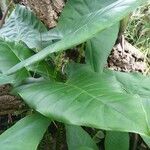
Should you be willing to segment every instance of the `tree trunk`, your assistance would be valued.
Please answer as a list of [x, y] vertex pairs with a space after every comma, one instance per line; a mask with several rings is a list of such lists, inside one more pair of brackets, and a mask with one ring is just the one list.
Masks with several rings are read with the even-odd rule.
[[20, 100], [21, 99], [17, 97], [10, 94], [9, 93], [11, 89], [11, 86], [8, 84], [0, 86], [0, 115], [12, 114], [13, 113], [17, 111], [18, 111], [22, 110], [21, 111], [25, 108], [25, 104]]
[[47, 27], [51, 28], [55, 26], [56, 26], [58, 17], [63, 8], [65, 3], [64, 4], [64, 0], [26, 0], [26, 4], [30, 7], [40, 20], [44, 22], [44, 23]]

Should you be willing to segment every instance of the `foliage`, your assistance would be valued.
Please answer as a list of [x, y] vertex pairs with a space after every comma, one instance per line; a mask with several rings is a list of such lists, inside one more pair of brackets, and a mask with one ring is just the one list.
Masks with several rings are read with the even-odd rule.
[[23, 150], [28, 150], [26, 149], [34, 150], [36, 149], [39, 143], [42, 138], [43, 135], [51, 121], [38, 114], [34, 114], [29, 116], [28, 116], [24, 118], [17, 123], [12, 127], [5, 132], [0, 136], [0, 141], [1, 149], [13, 150], [12, 149], [18, 150], [22, 149]]
[[[84, 131], [81, 127], [77, 126], [75, 126], [67, 125], [66, 128], [66, 132], [68, 145], [68, 149], [71, 150], [75, 150], [80, 149], [86, 147], [88, 148], [86, 149], [90, 148], [94, 150], [98, 150], [98, 148], [94, 142], [94, 141], [87, 132]], [[74, 140], [75, 139], [77, 140]]]
[[29, 48], [37, 48], [41, 47], [42, 44], [40, 38], [40, 33], [47, 31], [46, 27], [34, 16], [30, 10], [27, 11], [25, 7], [17, 6], [15, 10], [12, 13], [4, 26], [0, 31], [1, 38], [2, 37], [9, 39], [11, 41], [18, 41], [16, 42], [22, 41], [26, 44], [27, 44]]
[[128, 150], [129, 148], [129, 135], [128, 133], [116, 132], [109, 131], [109, 133], [108, 131], [106, 135], [105, 146], [106, 150], [118, 150], [116, 149], [120, 150], [118, 149], [124, 150]]
[[[109, 150], [112, 146], [116, 147], [121, 143], [122, 149], [128, 149], [129, 145], [129, 137], [127, 132], [138, 133], [144, 137], [149, 144], [150, 132], [150, 113], [149, 109], [150, 101], [150, 78], [136, 73], [125, 73], [113, 71], [105, 68], [108, 56], [117, 39], [120, 26], [119, 22], [141, 4], [145, 3], [147, 0], [83, 0], [69, 0], [66, 5], [61, 15], [56, 28], [47, 31], [46, 27], [35, 17], [31, 11], [22, 6], [17, 6], [8, 19], [2, 29], [0, 29], [0, 35], [3, 39], [0, 40], [0, 84], [9, 83], [13, 84], [15, 90], [29, 107], [39, 113], [33, 114], [24, 118], [12, 127], [3, 133], [0, 137], [0, 147], [7, 150], [12, 149], [37, 149], [38, 144], [51, 121], [52, 120], [64, 123], [66, 128], [67, 143], [69, 150], [98, 150], [98, 147], [90, 135], [80, 126], [84, 126], [99, 129], [106, 130], [105, 147]], [[62, 78], [56, 75], [56, 70], [55, 57], [59, 52], [67, 50], [65, 54], [73, 50], [75, 46], [79, 46], [81, 51], [85, 52], [85, 60], [84, 64], [68, 61], [64, 72], [64, 63], [60, 70]], [[125, 140], [117, 142], [112, 137], [124, 137]], [[33, 78], [30, 83], [28, 78]], [[121, 132], [126, 132], [122, 134]]]
[[150, 22], [149, 24], [150, 18], [149, 19], [150, 13], [150, 4], [145, 5], [147, 6], [142, 6], [137, 9], [133, 14], [131, 17], [131, 18], [127, 27], [127, 29], [125, 35], [130, 43], [134, 44], [137, 47], [149, 54], [150, 52], [149, 48], [150, 46]]
[[[125, 36], [128, 41], [136, 47], [140, 49], [145, 55], [147, 59], [148, 67], [150, 64], [150, 60], [149, 62], [150, 54], [150, 3], [147, 3], [149, 4], [140, 7], [134, 12], [130, 18], [129, 23], [125, 32]], [[150, 73], [150, 68], [149, 66], [146, 73]]]

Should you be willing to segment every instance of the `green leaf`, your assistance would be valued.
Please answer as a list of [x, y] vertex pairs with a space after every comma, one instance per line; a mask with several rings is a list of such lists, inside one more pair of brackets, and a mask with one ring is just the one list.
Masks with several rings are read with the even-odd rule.
[[33, 13], [28, 9], [24, 6], [18, 5], [17, 6], [8, 19], [2, 29], [0, 29], [0, 36], [4, 38], [6, 38], [12, 41], [18, 41], [16, 42], [22, 41], [27, 44], [27, 46], [31, 48], [35, 48], [42, 47], [42, 44], [41, 39], [42, 41], [40, 34], [43, 32], [47, 31], [46, 27], [41, 23], [39, 19], [37, 19]]
[[[56, 28], [50, 30], [50, 31], [42, 33], [41, 36], [42, 36], [42, 40], [46, 42], [46, 41], [50, 41], [54, 39], [62, 39], [66, 34], [70, 32], [70, 31], [73, 26], [72, 27], [72, 22], [77, 22], [81, 17], [81, 19], [88, 14], [92, 13], [99, 10], [100, 9], [109, 5], [118, 0], [91, 0], [93, 1], [87, 0], [82, 1], [80, 0], [68, 0], [66, 3], [64, 8], [61, 14], [61, 15], [58, 20], [58, 24], [57, 24]], [[70, 28], [69, 30], [68, 28], [68, 24]]]
[[[107, 59], [118, 36], [119, 29], [119, 25], [118, 23], [116, 24], [102, 32], [101, 32], [98, 34], [93, 38], [86, 43], [86, 62], [88, 62], [90, 64], [94, 71], [98, 72], [103, 70], [103, 68], [106, 64], [107, 63]], [[67, 31], [67, 26], [64, 26], [64, 24], [67, 24], [77, 19], [81, 18], [85, 15], [93, 12], [109, 5], [112, 3], [118, 1], [116, 0], [83, 0], [85, 1], [77, 0], [69, 0], [66, 4], [58, 23], [58, 27], [62, 33], [61, 34], [61, 35], [65, 34], [63, 33], [66, 29]], [[52, 33], [49, 33], [49, 37], [51, 34]]]
[[150, 149], [150, 137], [146, 136], [142, 136], [142, 138], [144, 141], [148, 146]]
[[[3, 73], [8, 70], [13, 66], [20, 62], [21, 61], [33, 55], [30, 55], [30, 51], [28, 51], [28, 49], [19, 44], [17, 46], [16, 44], [11, 42], [7, 42], [4, 40], [0, 39], [0, 72]], [[30, 76], [28, 71], [24, 68], [23, 69], [10, 76], [10, 79], [11, 77], [14, 83], [17, 82], [17, 83], [23, 80], [27, 77]]]
[[83, 146], [90, 148], [94, 150], [98, 150], [97, 146], [96, 145], [93, 140], [87, 132], [82, 129], [82, 127], [76, 126], [66, 125], [66, 133], [67, 139], [68, 149], [71, 150], [77, 150], [81, 147], [85, 147]]
[[147, 123], [149, 129], [150, 121], [150, 108], [149, 110], [150, 102], [150, 77], [144, 76], [140, 74], [136, 73], [125, 74], [123, 73], [115, 72], [115, 75], [118, 81], [119, 83], [120, 81], [121, 86], [124, 87], [126, 93], [128, 93], [134, 95], [138, 95], [136, 96], [140, 97], [141, 101], [141, 105], [143, 108], [144, 114], [145, 112], [145, 116]]
[[105, 150], [120, 150], [118, 149], [123, 150], [129, 150], [129, 133], [120, 132], [116, 132], [108, 131], [107, 133], [106, 131], [105, 146]]
[[0, 75], [0, 85], [7, 84], [7, 83], [14, 84], [14, 79], [11, 77], [1, 74]]
[[[129, 74], [119, 73], [116, 72], [116, 75], [117, 79], [120, 83], [125, 89], [126, 92], [129, 93], [138, 95], [142, 100], [141, 103], [143, 107], [143, 112], [144, 110], [146, 120], [148, 125], [150, 125], [150, 108], [149, 110], [150, 102], [150, 77], [144, 76], [140, 74], [134, 73]], [[150, 136], [144, 136], [142, 135], [143, 140], [144, 140], [149, 147], [150, 147]]]
[[[8, 42], [4, 40], [0, 39], [0, 69], [1, 73], [3, 73], [10, 69], [13, 66], [27, 58], [32, 56], [33, 54], [33, 52], [28, 48], [27, 47], [20, 44], [16, 44], [13, 42]], [[23, 69], [17, 72], [9, 77], [10, 78], [14, 81], [10, 82], [17, 83], [25, 79], [25, 78], [30, 76], [29, 71], [33, 71], [33, 72], [41, 74], [47, 77], [51, 77], [53, 75], [52, 72], [53, 71], [51, 67], [50, 69], [50, 66], [43, 61], [43, 62], [36, 63], [36, 64]]]
[[77, 149], [79, 150], [95, 150], [88, 147], [84, 146], [86, 147], [81, 147]]
[[2, 134], [0, 136], [0, 148], [3, 150], [36, 150], [38, 146], [38, 145], [42, 138], [49, 124], [50, 124], [50, 120], [38, 114], [33, 114], [35, 115], [31, 115], [24, 118], [18, 122], [13, 126], [7, 130]]
[[[143, 85], [145, 78], [143, 75], [135, 80], [130, 81], [133, 75], [131, 74], [115, 72], [108, 70], [101, 74], [95, 73], [88, 68], [78, 66], [73, 68], [74, 71], [66, 83], [62, 83], [44, 82], [23, 86], [17, 91], [20, 95], [30, 107], [35, 109], [37, 111], [46, 116], [65, 123], [70, 124], [77, 125], [81, 125], [103, 129], [108, 130], [122, 131], [129, 132], [135, 132], [140, 134], [149, 136], [150, 134], [149, 123], [147, 118], [150, 117], [145, 112], [149, 111], [148, 104], [147, 108], [143, 106], [146, 101], [149, 102], [149, 98], [145, 101], [141, 96], [134, 93], [129, 93], [126, 86], [120, 82], [122, 76], [124, 76], [126, 82], [131, 86], [137, 83], [140, 78], [141, 84], [141, 90], [148, 93], [147, 88], [149, 88], [150, 80], [147, 80], [147, 84]], [[135, 90], [138, 89], [136, 85]]]
[[47, 79], [54, 79], [55, 78], [54, 71], [54, 66], [52, 64], [48, 63], [45, 61], [41, 61], [33, 65], [27, 67], [28, 70], [33, 72], [35, 75], [36, 73]]
[[102, 72], [104, 67], [107, 63], [107, 59], [110, 54], [111, 51], [115, 43], [118, 36], [119, 28], [119, 24], [116, 24], [114, 25], [108, 29], [107, 29], [102, 32], [101, 32], [95, 37], [90, 40], [86, 43], [86, 62], [90, 64], [93, 70], [97, 72]]
[[[79, 0], [68, 0], [59, 19], [58, 22], [58, 24], [56, 28], [59, 30], [59, 33], [64, 36], [68, 31], [68, 26], [64, 25], [67, 24], [69, 24], [76, 20], [78, 20], [83, 17], [87, 15], [87, 14], [94, 13], [94, 12], [99, 10], [103, 8], [104, 7], [106, 7], [111, 4], [117, 1], [118, 0], [92, 0], [94, 1], [86, 0], [83, 1]], [[49, 31], [50, 33], [52, 32], [50, 31]]]
[[7, 74], [11, 74], [24, 67], [32, 64], [43, 59], [53, 52], [56, 52], [68, 49], [79, 44], [84, 42], [92, 38], [98, 33], [103, 30], [110, 27], [126, 16], [138, 6], [146, 1], [147, 0], [119, 0], [103, 8], [86, 15], [78, 19], [73, 21], [69, 24], [67, 25], [68, 29], [67, 32], [64, 37], [59, 41], [47, 47], [38, 53], [31, 57], [25, 60], [13, 67], [9, 70], [8, 69]]

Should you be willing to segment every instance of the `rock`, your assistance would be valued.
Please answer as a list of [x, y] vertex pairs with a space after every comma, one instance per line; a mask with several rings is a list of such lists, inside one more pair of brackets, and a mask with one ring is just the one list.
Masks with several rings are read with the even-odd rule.
[[108, 59], [108, 63], [107, 65], [110, 69], [125, 72], [139, 72], [144, 73], [147, 69], [148, 68], [146, 63], [145, 61], [146, 59], [143, 53], [141, 52], [125, 40], [124, 43], [123, 47], [120, 43], [115, 46], [112, 51]]

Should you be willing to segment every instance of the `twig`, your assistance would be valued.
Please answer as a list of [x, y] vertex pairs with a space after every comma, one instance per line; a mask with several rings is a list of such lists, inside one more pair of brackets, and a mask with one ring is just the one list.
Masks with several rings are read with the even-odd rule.
[[7, 7], [7, 8], [4, 14], [0, 23], [0, 28], [2, 28], [2, 27], [5, 22], [5, 20], [11, 5], [13, 4], [13, 0], [11, 0]]

